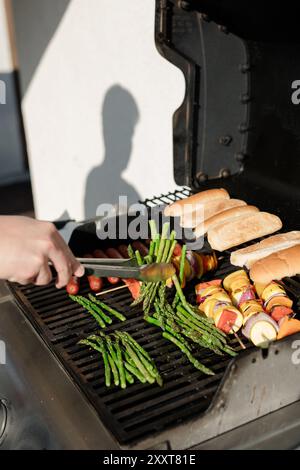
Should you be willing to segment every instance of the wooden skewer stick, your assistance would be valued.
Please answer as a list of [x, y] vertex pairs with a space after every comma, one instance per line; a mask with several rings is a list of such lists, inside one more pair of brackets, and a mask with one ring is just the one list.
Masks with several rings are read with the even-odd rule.
[[234, 333], [233, 333], [235, 337], [239, 343], [242, 348], [243, 349], [244, 349], [245, 351], [246, 347], [242, 341], [239, 337], [235, 331]]
[[120, 290], [127, 288], [128, 290], [128, 286], [125, 284], [114, 288], [103, 291], [100, 292], [95, 294], [97, 296], [105, 295], [106, 294]]

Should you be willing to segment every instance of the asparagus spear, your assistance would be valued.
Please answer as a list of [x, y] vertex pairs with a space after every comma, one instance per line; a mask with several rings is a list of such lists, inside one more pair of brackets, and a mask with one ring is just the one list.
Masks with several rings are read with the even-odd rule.
[[148, 255], [152, 258], [153, 258], [155, 246], [155, 244], [154, 240], [151, 240], [150, 244], [149, 251]]
[[[175, 240], [171, 240], [171, 244], [169, 253], [167, 259], [166, 258], [166, 263], [170, 263], [173, 255], [173, 253], [176, 247], [177, 243], [177, 241]], [[176, 233], [175, 230], [174, 233]]]
[[151, 264], [153, 261], [153, 260], [152, 256], [148, 254], [148, 256], [147, 254], [144, 258], [144, 262], [147, 264]]
[[[207, 348], [207, 344], [203, 339], [203, 335], [200, 334], [194, 330], [192, 329], [188, 329], [183, 323], [182, 328], [182, 334], [193, 341], [195, 343], [204, 348]], [[214, 352], [219, 355], [223, 355], [223, 351], [217, 347], [212, 345], [210, 348]]]
[[[193, 317], [198, 321], [200, 322], [204, 329], [208, 331], [213, 335], [217, 337], [221, 340], [226, 342], [226, 336], [223, 332], [218, 329], [207, 319], [201, 318], [193, 309], [188, 303], [186, 300], [176, 275], [175, 274], [172, 278], [181, 302], [184, 309]], [[183, 307], [179, 307], [179, 309], [181, 308]]]
[[151, 233], [151, 238], [153, 242], [156, 238], [158, 234], [158, 233], [155, 220], [150, 220], [149, 223], [149, 225]]
[[166, 332], [163, 332], [163, 337], [164, 337], [175, 344], [187, 357], [189, 360], [194, 366], [196, 368], [204, 373], [208, 375], [214, 375], [214, 372], [209, 369], [199, 362], [183, 344], [172, 335]]
[[132, 336], [125, 332], [123, 333], [119, 332], [120, 337], [126, 342], [126, 340], [134, 350], [137, 355], [144, 366], [149, 372], [156, 380], [159, 385], [162, 385], [162, 379], [156, 366], [150, 355], [149, 355], [145, 349], [140, 346], [138, 342], [136, 342]]
[[[126, 362], [125, 360], [124, 364], [125, 368], [133, 375], [142, 383], [146, 383], [146, 379], [143, 375], [132, 363], [128, 362], [127, 356], [125, 351]], [[130, 359], [130, 356], [129, 357]]]
[[[186, 245], [183, 245], [181, 255], [180, 261], [179, 276], [179, 280], [181, 288], [183, 286], [184, 278], [184, 271], [186, 255], [186, 249], [187, 249]], [[175, 308], [177, 305], [179, 301], [179, 295], [177, 291], [176, 292], [172, 306]]]
[[70, 294], [70, 298], [78, 303], [85, 308], [94, 316], [93, 311], [100, 319], [109, 324], [113, 323], [112, 322], [111, 318], [107, 316], [104, 312], [95, 305], [90, 300], [83, 296], [71, 296]]
[[128, 342], [122, 340], [123, 344], [127, 351], [130, 356], [134, 362], [138, 370], [143, 374], [147, 381], [151, 384], [153, 384], [155, 380], [149, 372], [144, 366], [142, 362], [140, 360], [138, 356]]
[[162, 262], [166, 262], [167, 259], [169, 254], [171, 245], [171, 241], [169, 240], [165, 240], [165, 244], [163, 253], [162, 258]]
[[135, 254], [133, 249], [131, 245], [128, 245], [127, 252], [128, 250], [128, 257], [131, 258], [135, 258]]
[[115, 363], [110, 354], [108, 354], [108, 358], [109, 362], [113, 375], [114, 380], [114, 384], [117, 386], [119, 386], [120, 381], [119, 380], [119, 376], [117, 368]]
[[96, 304], [85, 298], [86, 304], [91, 309], [102, 318], [102, 320], [108, 324], [110, 324], [112, 323], [112, 319], [103, 312]]
[[103, 302], [99, 300], [91, 294], [89, 294], [89, 297], [91, 301], [95, 304], [100, 306], [103, 310], [105, 310], [109, 313], [117, 318], [122, 321], [126, 321], [126, 317], [122, 314], [113, 308], [109, 306]]
[[176, 338], [183, 344], [184, 344], [187, 349], [191, 351], [191, 348], [187, 341], [184, 338], [184, 337], [169, 326], [167, 325], [162, 326], [159, 320], [156, 319], [150, 316], [147, 316], [145, 319], [147, 322], [156, 326], [160, 327], [171, 334]]
[[180, 305], [177, 308], [177, 312], [181, 313], [187, 318], [191, 321], [197, 326], [201, 328], [203, 331], [208, 333], [219, 339], [222, 343], [226, 344], [227, 340], [222, 331], [221, 331], [212, 324], [204, 321], [203, 320], [197, 313], [193, 312], [191, 313], [186, 311], [184, 307]]
[[183, 245], [182, 250], [180, 262], [179, 280], [182, 287], [183, 284], [184, 278], [184, 270], [186, 257], [186, 253], [187, 249], [186, 245]]
[[97, 344], [89, 340], [80, 340], [79, 343], [85, 345], [89, 346], [102, 354], [103, 361], [104, 365], [105, 375], [105, 385], [110, 388], [111, 382], [111, 371], [109, 362], [106, 350], [105, 349], [101, 344], [97, 343]]
[[120, 379], [121, 387], [122, 389], [126, 388], [126, 381], [124, 367], [123, 361], [121, 348], [120, 347], [119, 340], [117, 340], [115, 344], [117, 355], [117, 362], [120, 375]]
[[144, 262], [143, 264], [143, 261], [142, 257], [139, 251], [137, 249], [135, 252], [135, 257], [139, 266], [143, 266]]
[[[126, 380], [129, 384], [133, 384], [134, 382], [134, 378], [132, 374], [128, 371], [125, 369], [125, 376]], [[125, 363], [124, 362], [124, 366], [125, 368]]]
[[145, 349], [140, 346], [138, 342], [134, 340], [134, 338], [126, 332], [122, 332], [120, 331], [116, 333], [120, 338], [124, 338], [125, 342], [127, 340], [133, 346], [143, 355], [145, 356], [147, 360], [151, 363], [153, 363], [153, 361], [152, 359]]
[[77, 303], [85, 308], [94, 318], [101, 328], [105, 328], [106, 325], [105, 324], [102, 318], [99, 314], [95, 312], [93, 308], [91, 307], [85, 302], [79, 297], [81, 296], [76, 296], [70, 295], [70, 298]]

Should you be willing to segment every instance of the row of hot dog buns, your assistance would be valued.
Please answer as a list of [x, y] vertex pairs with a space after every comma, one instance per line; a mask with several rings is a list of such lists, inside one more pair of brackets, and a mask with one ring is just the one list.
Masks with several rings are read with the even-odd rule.
[[223, 251], [255, 239], [261, 237], [274, 233], [282, 228], [282, 222], [278, 216], [265, 212], [260, 212], [257, 207], [249, 205], [244, 201], [237, 199], [230, 199], [229, 193], [224, 189], [211, 189], [193, 195], [183, 200], [177, 201], [165, 208], [164, 214], [167, 216], [180, 217], [181, 225], [185, 228], [192, 228], [197, 238], [206, 234], [211, 247], [213, 250]]
[[[201, 192], [183, 200], [177, 201], [165, 208], [165, 215], [180, 217], [181, 225], [186, 228], [192, 228], [197, 238], [206, 234], [209, 243], [212, 249], [220, 251], [227, 250], [242, 244], [273, 233], [281, 229], [282, 225], [280, 218], [275, 215], [260, 211], [257, 207], [249, 205], [244, 201], [237, 199], [230, 199], [229, 193], [224, 189], [212, 189]], [[245, 248], [239, 249], [231, 254], [231, 265], [250, 268], [250, 278], [257, 283], [266, 284], [275, 279], [279, 280], [285, 277], [290, 277], [300, 273], [300, 231], [293, 231], [286, 233], [276, 234]]]
[[285, 277], [292, 277], [300, 272], [300, 231], [292, 231], [290, 232], [274, 235], [250, 246], [233, 252], [230, 259], [231, 264], [242, 267], [245, 266], [250, 270], [250, 276], [253, 281], [257, 283], [266, 284], [275, 279], [279, 280]]

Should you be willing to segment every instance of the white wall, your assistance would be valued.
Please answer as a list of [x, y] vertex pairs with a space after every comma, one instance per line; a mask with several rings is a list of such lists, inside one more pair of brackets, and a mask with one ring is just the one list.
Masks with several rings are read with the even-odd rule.
[[[88, 199], [101, 202], [108, 202], [115, 198], [120, 186], [134, 198], [150, 196], [174, 189], [172, 145], [172, 114], [182, 101], [185, 87], [184, 79], [180, 71], [163, 59], [156, 50], [154, 40], [154, 0], [72, 0], [65, 12], [37, 67], [24, 96], [23, 104], [36, 212], [38, 217], [52, 219], [59, 218], [66, 209], [72, 218], [81, 219], [85, 214], [86, 181], [89, 180]], [[39, 18], [32, 17], [32, 25], [25, 21], [24, 31], [18, 31], [19, 42], [28, 38], [29, 45], [36, 23], [47, 20], [39, 13]], [[103, 137], [102, 110], [106, 92], [116, 85], [107, 97], [105, 116], [106, 128], [106, 150]], [[131, 158], [120, 179], [121, 165], [118, 160], [131, 151]], [[26, 65], [26, 54], [30, 54], [23, 43], [21, 62]], [[134, 128], [134, 134], [131, 148], [130, 135]], [[98, 169], [103, 162], [105, 153], [107, 157], [105, 164]], [[120, 114], [116, 110], [120, 102]], [[48, 0], [48, 10], [52, 1]], [[91, 205], [89, 211], [95, 209]]]
[[16, 59], [14, 47], [14, 41], [9, 0], [0, 0], [0, 103], [0, 184], [3, 185], [23, 179], [25, 175], [25, 167], [24, 150], [21, 130], [20, 113], [19, 105], [16, 92], [16, 82], [15, 78], [16, 66]]
[[9, 73], [14, 69], [13, 64], [13, 60], [10, 40], [8, 26], [6, 6], [4, 0], [0, 0], [0, 45], [1, 43], [0, 52], [0, 73]]

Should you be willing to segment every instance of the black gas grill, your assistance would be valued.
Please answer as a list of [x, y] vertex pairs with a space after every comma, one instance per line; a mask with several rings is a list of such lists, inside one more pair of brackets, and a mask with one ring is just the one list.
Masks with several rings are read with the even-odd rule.
[[[124, 448], [147, 449], [230, 448], [295, 448], [300, 442], [300, 366], [297, 353], [300, 335], [294, 335], [272, 344], [264, 351], [249, 346], [234, 359], [217, 356], [209, 351], [198, 349], [198, 358], [216, 372], [215, 376], [209, 378], [193, 368], [178, 350], [162, 338], [160, 330], [146, 324], [138, 307], [130, 308], [131, 298], [126, 289], [104, 294], [104, 300], [126, 314], [127, 322], [120, 324], [115, 322], [106, 330], [123, 329], [131, 333], [155, 359], [164, 380], [164, 387], [136, 384], [125, 390], [105, 387], [100, 356], [77, 344], [78, 340], [97, 329], [94, 321], [78, 306], [73, 304], [64, 291], [57, 291], [52, 285], [45, 287], [21, 287], [10, 284], [9, 289], [0, 283], [0, 339], [4, 336], [7, 346], [7, 367], [0, 367], [0, 446], [7, 448], [81, 448], [109, 449]], [[183, 189], [144, 201], [148, 208], [172, 202], [193, 192], [216, 187], [225, 187], [232, 196], [281, 216], [285, 230], [300, 229], [300, 192], [299, 188], [300, 152], [300, 107], [291, 102], [292, 83], [300, 77], [300, 42], [295, 28], [286, 38], [280, 38], [281, 18], [276, 9], [270, 22], [266, 2], [244, 2], [240, 5], [230, 0], [156, 0], [155, 37], [157, 48], [164, 57], [182, 70], [186, 80], [186, 96], [173, 118], [175, 180]], [[95, 224], [85, 224], [75, 229], [69, 245], [77, 256], [99, 247]], [[296, 312], [300, 310], [300, 276], [284, 280], [286, 289], [293, 299]], [[234, 269], [229, 263], [230, 252], [225, 252], [213, 277], [223, 277]], [[119, 245], [117, 239], [100, 243], [102, 248]], [[87, 285], [82, 285], [82, 294], [88, 291]], [[258, 19], [254, 5], [260, 9]], [[193, 284], [188, 295], [193, 296]]]
[[[95, 407], [100, 417], [110, 431], [121, 444], [128, 444], [165, 429], [204, 412], [210, 405], [220, 384], [228, 364], [231, 360], [230, 356], [221, 357], [201, 347], [195, 356], [215, 372], [214, 376], [209, 377], [196, 370], [176, 347], [162, 338], [161, 330], [147, 324], [143, 319], [143, 313], [140, 307], [131, 307], [132, 297], [127, 289], [105, 294], [101, 296], [106, 303], [123, 312], [128, 320], [124, 323], [114, 323], [105, 330], [109, 332], [119, 329], [129, 332], [152, 356], [162, 374], [164, 383], [163, 387], [140, 384], [129, 386], [125, 391], [117, 388], [106, 389], [104, 382], [104, 369], [101, 365], [102, 360], [98, 354], [92, 353], [87, 348], [77, 344], [79, 340], [96, 331], [97, 325], [84, 309], [70, 300], [65, 290], [57, 291], [53, 283], [45, 287], [22, 287], [15, 285], [10, 286], [14, 295], [30, 322], [32, 322], [48, 345]], [[147, 200], [146, 204], [149, 208], [155, 205], [167, 203], [189, 194], [188, 188]], [[224, 276], [232, 270], [227, 258], [223, 259], [215, 276]], [[87, 282], [80, 287], [82, 295], [90, 291]], [[231, 343], [237, 351], [241, 347], [234, 339]], [[191, 285], [189, 294], [193, 295], [193, 286]], [[112, 287], [107, 285], [107, 291]]]
[[[120, 445], [141, 448], [147, 440], [160, 439], [160, 435], [168, 435], [172, 443], [173, 431], [184, 424], [187, 436], [189, 423], [197, 425], [197, 443], [218, 435], [219, 409], [223, 409], [231, 394], [237, 394], [232, 389], [235, 380], [238, 385], [239, 373], [243, 376], [243, 371], [239, 372], [237, 366], [244, 358], [254, 365], [262, 357], [264, 361], [269, 357], [270, 371], [275, 369], [277, 355], [291, 355], [291, 337], [276, 343], [270, 347], [274, 354], [254, 348], [243, 338], [247, 350], [243, 352], [237, 340], [233, 339], [231, 344], [239, 353], [238, 359], [233, 359], [228, 356], [221, 357], [201, 347], [195, 355], [204, 364], [214, 370], [215, 376], [206, 376], [192, 366], [176, 347], [162, 338], [161, 330], [146, 323], [143, 319], [143, 313], [140, 307], [131, 307], [132, 298], [127, 288], [105, 294], [105, 290], [111, 290], [111, 285], [106, 285], [101, 296], [105, 302], [125, 314], [127, 320], [123, 323], [115, 322], [104, 331], [110, 332], [119, 329], [129, 332], [153, 357], [162, 375], [164, 383], [163, 387], [137, 383], [122, 391], [116, 387], [106, 388], [104, 381], [104, 371], [100, 355], [77, 343], [79, 340], [97, 331], [97, 324], [83, 308], [71, 301], [64, 290], [58, 291], [53, 284], [43, 287], [9, 285], [14, 297], [21, 309], [68, 374], [94, 408], [100, 420]], [[70, 242], [74, 253], [78, 250], [82, 253], [101, 246], [96, 236], [94, 224], [77, 230]], [[258, 365], [255, 378], [248, 384], [242, 376], [240, 386], [241, 395], [245, 386], [253, 389], [254, 397], [251, 421], [264, 414], [259, 408], [261, 398], [255, 399], [255, 390], [263, 386], [265, 380], [281, 381], [280, 376], [268, 376], [263, 379], [261, 370]], [[187, 187], [181, 190], [149, 199], [145, 203], [149, 209], [187, 196], [191, 193]], [[286, 288], [298, 310], [300, 295], [300, 278], [285, 279]], [[223, 278], [235, 269], [229, 262], [230, 251], [222, 253], [218, 269], [212, 276]], [[239, 425], [241, 414], [230, 409], [227, 417], [230, 430]], [[294, 369], [286, 369], [286, 389], [298, 382], [294, 374]], [[270, 411], [280, 408], [284, 397], [279, 392]], [[118, 240], [101, 242], [102, 249], [118, 243]], [[86, 281], [81, 284], [81, 291], [83, 295], [90, 291]], [[194, 300], [194, 282], [187, 293], [190, 300]], [[201, 429], [209, 421], [210, 433], [207, 437]], [[295, 398], [299, 392], [297, 386], [293, 391]], [[242, 406], [248, 406], [242, 399]]]

